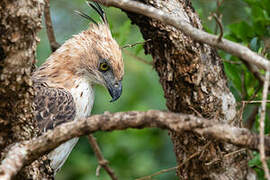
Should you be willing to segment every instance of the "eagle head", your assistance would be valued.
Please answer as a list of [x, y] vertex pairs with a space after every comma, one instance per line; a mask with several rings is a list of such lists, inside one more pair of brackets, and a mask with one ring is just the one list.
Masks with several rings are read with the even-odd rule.
[[106, 16], [104, 12], [98, 3], [93, 3], [87, 2], [88, 5], [98, 12], [103, 22], [98, 23], [86, 14], [80, 12], [76, 12], [81, 16], [86, 18], [93, 22], [88, 30], [85, 31], [78, 35], [80, 40], [86, 44], [87, 48], [86, 47], [87, 52], [85, 57], [81, 59], [81, 65], [82, 69], [91, 80], [93, 82], [105, 86], [108, 90], [112, 98], [111, 102], [115, 101], [121, 96], [122, 90], [122, 81], [124, 73], [124, 66], [123, 62], [121, 49], [118, 44], [113, 38], [110, 31]]
[[118, 44], [113, 38], [110, 31], [106, 16], [104, 12], [97, 2], [93, 4], [88, 1], [87, 4], [95, 10], [100, 16], [103, 22], [98, 23], [86, 14], [77, 11], [78, 14], [84, 17], [93, 22], [93, 24], [90, 24], [90, 28], [75, 37], [75, 39], [78, 38], [76, 42], [82, 43], [82, 47], [85, 47], [85, 51], [82, 58], [80, 58], [80, 67], [81, 72], [85, 74], [91, 81], [97, 84], [101, 84], [107, 88], [112, 98], [111, 102], [115, 101], [121, 96], [122, 90], [122, 81], [124, 73], [124, 67], [121, 49]]

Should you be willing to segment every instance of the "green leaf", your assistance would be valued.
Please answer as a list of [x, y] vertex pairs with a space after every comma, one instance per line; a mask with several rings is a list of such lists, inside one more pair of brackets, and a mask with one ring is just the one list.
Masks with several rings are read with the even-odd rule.
[[230, 28], [231, 33], [239, 39], [243, 41], [248, 41], [248, 39], [250, 39], [255, 36], [253, 29], [253, 27], [252, 27], [247, 23], [243, 21], [242, 21], [238, 23], [236, 23], [229, 25], [229, 30]]
[[255, 20], [265, 20], [266, 18], [264, 12], [262, 8], [258, 6], [252, 6], [251, 9], [252, 14], [252, 18]]
[[261, 0], [261, 4], [262, 6], [266, 11], [269, 17], [270, 15], [270, 1], [268, 0]]
[[260, 157], [258, 153], [256, 153], [253, 159], [251, 159], [248, 163], [249, 167], [253, 167], [256, 166], [260, 167], [261, 165]]
[[250, 46], [251, 50], [255, 51], [256, 53], [258, 51], [260, 47], [258, 41], [258, 37], [256, 37], [252, 38], [252, 40], [250, 42]]

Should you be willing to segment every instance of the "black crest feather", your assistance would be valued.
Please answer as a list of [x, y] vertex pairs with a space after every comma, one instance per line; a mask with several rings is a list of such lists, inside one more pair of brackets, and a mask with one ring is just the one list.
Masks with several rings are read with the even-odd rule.
[[[89, 1], [86, 1], [87, 5], [96, 11], [99, 15], [104, 23], [105, 24], [107, 24], [107, 18], [105, 13], [101, 7], [97, 2], [93, 2], [93, 3]], [[92, 18], [88, 15], [80, 11], [75, 11], [75, 13], [89, 20], [95, 24], [98, 25], [98, 23]]]
[[80, 15], [80, 16], [89, 20], [95, 24], [98, 25], [98, 23], [92, 18], [86, 14], [80, 11], [75, 10], [74, 12], [78, 15]]
[[93, 8], [100, 16], [105, 24], [107, 24], [107, 18], [105, 13], [101, 7], [97, 2], [93, 2], [93, 3], [89, 1], [87, 1], [88, 6]]

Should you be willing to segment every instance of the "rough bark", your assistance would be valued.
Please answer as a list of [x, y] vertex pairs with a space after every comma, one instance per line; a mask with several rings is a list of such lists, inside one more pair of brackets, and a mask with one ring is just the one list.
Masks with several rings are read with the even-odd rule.
[[[22, 0], [18, 1], [12, 0], [2, 0], [0, 4], [0, 125], [1, 129], [0, 134], [0, 160], [2, 159], [8, 148], [8, 146], [19, 141], [31, 139], [39, 134], [33, 119], [32, 108], [32, 100], [34, 93], [32, 86], [31, 88], [32, 83], [30, 79], [32, 66], [35, 61], [36, 46], [38, 41], [37, 34], [41, 27], [41, 19], [44, 3], [42, 0]], [[48, 170], [46, 167], [46, 161], [41, 163], [37, 161], [33, 165], [26, 168], [18, 175], [18, 179], [38, 179], [38, 177], [47, 177]]]
[[[181, 32], [170, 26], [167, 26], [157, 21], [138, 14], [127, 13], [131, 20], [140, 27], [144, 39], [152, 39], [145, 44], [145, 52], [152, 55], [155, 69], [160, 77], [160, 82], [163, 88], [166, 100], [166, 105], [170, 111], [191, 114], [195, 114], [210, 119], [217, 119], [225, 123], [232, 124], [238, 126], [239, 122], [235, 121], [236, 115], [235, 99], [229, 90], [227, 84], [227, 80], [224, 74], [222, 61], [217, 54], [215, 49], [207, 45], [199, 43], [186, 36]], [[184, 179], [254, 179], [255, 175], [247, 165], [248, 159], [247, 153], [243, 152], [224, 158], [226, 154], [239, 150], [239, 148], [231, 145], [219, 143], [212, 140], [203, 138], [197, 134], [191, 133], [177, 134], [171, 130], [170, 134], [174, 147], [175, 152], [179, 165], [196, 152], [202, 150], [201, 155], [196, 157], [189, 161], [177, 171], [179, 178]], [[145, 0], [143, 2], [169, 13], [179, 16], [197, 28], [202, 29], [201, 23], [189, 0], [173, 0], [169, 1]], [[206, 149], [204, 145], [211, 141], [210, 145]], [[212, 161], [218, 159], [220, 161]]]
[[[207, 45], [196, 42], [171, 26], [167, 26], [157, 21], [138, 15], [127, 13], [133, 22], [139, 26], [145, 39], [152, 39], [145, 44], [146, 53], [152, 54], [154, 61], [154, 66], [159, 75], [167, 101], [167, 106], [170, 111], [194, 114], [209, 119], [214, 119], [237, 126], [239, 122], [235, 121], [236, 117], [235, 100], [228, 88], [226, 78], [223, 71], [222, 63], [215, 50]], [[41, 17], [43, 4], [43, 0], [2, 0], [0, 4], [0, 128], [0, 159], [4, 157], [6, 147], [16, 142], [33, 138], [39, 134], [35, 129], [35, 124], [33, 120], [31, 103], [34, 93], [30, 82], [31, 67], [35, 59], [35, 52], [37, 40], [36, 34], [41, 25]], [[170, 134], [174, 145], [175, 152], [179, 165], [195, 153], [201, 151], [200, 155], [193, 158], [186, 163], [177, 172], [180, 179], [254, 179], [255, 175], [247, 166], [248, 157], [246, 151], [241, 151], [230, 156], [225, 156], [240, 149], [231, 145], [216, 142], [211, 138], [206, 139], [195, 133], [177, 133], [171, 130]], [[143, 2], [183, 18], [195, 27], [202, 29], [201, 23], [189, 0], [172, 0], [168, 1], [144, 0]], [[36, 161], [17, 176], [18, 179], [48, 179], [52, 176], [48, 166], [46, 157], [42, 157], [41, 161]]]

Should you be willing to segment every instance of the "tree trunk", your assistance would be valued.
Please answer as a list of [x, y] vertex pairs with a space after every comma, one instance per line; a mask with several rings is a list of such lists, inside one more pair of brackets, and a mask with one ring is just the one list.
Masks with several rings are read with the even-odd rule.
[[[167, 106], [170, 111], [192, 114], [210, 119], [214, 119], [237, 126], [241, 123], [236, 118], [235, 100], [227, 86], [227, 81], [224, 74], [222, 62], [215, 50], [207, 45], [196, 42], [171, 26], [167, 26], [157, 21], [136, 14], [128, 13], [133, 22], [139, 26], [145, 39], [152, 39], [145, 44], [145, 51], [153, 56], [154, 66], [158, 73], [167, 101]], [[0, 161], [4, 156], [8, 146], [16, 142], [33, 138], [39, 134], [32, 116], [32, 99], [34, 94], [31, 84], [31, 68], [35, 59], [35, 54], [37, 39], [37, 33], [41, 26], [41, 18], [44, 2], [40, 0], [2, 0], [0, 4], [0, 125], [1, 129], [0, 136]], [[247, 165], [248, 158], [247, 152], [243, 151], [229, 155], [227, 155], [240, 149], [236, 147], [216, 142], [209, 137], [207, 139], [196, 134], [187, 132], [179, 134], [170, 132], [179, 166], [185, 162], [177, 171], [180, 179], [256, 179], [255, 175]], [[195, 27], [202, 29], [202, 25], [189, 0], [172, 0], [168, 1], [144, 0], [144, 2], [164, 11], [183, 18]], [[20, 179], [52, 179], [52, 174], [45, 156], [40, 160], [35, 162], [20, 173], [16, 178]]]
[[[150, 39], [144, 47], [146, 54], [151, 54], [154, 62], [154, 66], [160, 77], [160, 82], [164, 90], [167, 108], [171, 111], [198, 115], [210, 119], [217, 119], [225, 123], [229, 123], [238, 126], [240, 122], [237, 120], [236, 103], [234, 98], [227, 85], [227, 80], [223, 70], [223, 64], [215, 49], [207, 45], [194, 41], [175, 28], [163, 24], [157, 21], [138, 14], [127, 13], [133, 23], [138, 25], [145, 40]], [[180, 179], [255, 179], [255, 175], [248, 166], [248, 157], [246, 151], [242, 151], [233, 155], [226, 155], [240, 149], [234, 146], [217, 142], [209, 138], [205, 138], [193, 133], [188, 132], [179, 134], [173, 132], [169, 132], [174, 146], [174, 150], [179, 164], [186, 163], [176, 171]], [[168, 1], [148, 0], [142, 2], [182, 18], [197, 28], [202, 29], [201, 23], [189, 0], [172, 0]], [[185, 162], [185, 160], [200, 151], [196, 156]]]
[[[35, 61], [36, 48], [38, 40], [37, 33], [41, 28], [41, 20], [44, 3], [42, 0], [21, 0], [17, 1], [11, 0], [2, 0], [0, 4], [0, 125], [1, 129], [0, 134], [0, 161], [3, 157], [7, 150], [5, 148], [14, 143], [19, 141], [31, 139], [39, 134], [38, 129], [33, 119], [32, 106], [32, 101], [34, 93], [31, 80], [31, 72], [32, 66]], [[49, 169], [46, 168], [46, 160], [40, 164], [37, 160], [33, 165], [26, 168], [18, 175], [18, 179], [39, 179], [49, 177]]]

